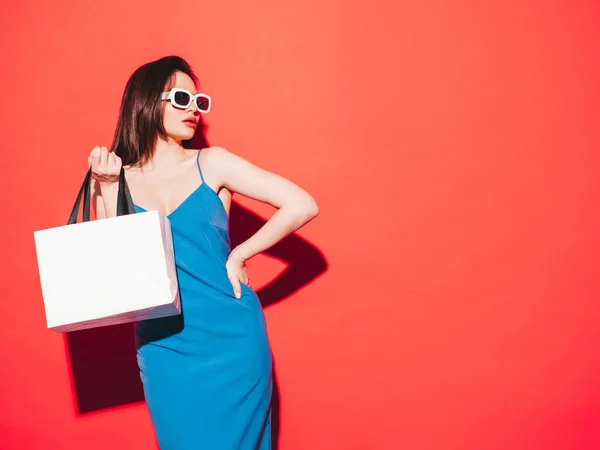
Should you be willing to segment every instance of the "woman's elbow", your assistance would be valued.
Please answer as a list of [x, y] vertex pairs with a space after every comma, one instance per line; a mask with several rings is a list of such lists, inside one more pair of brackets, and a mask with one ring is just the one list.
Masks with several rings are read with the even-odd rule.
[[319, 214], [319, 207], [317, 203], [313, 197], [309, 196], [303, 200], [299, 209], [301, 215], [307, 220], [311, 220]]

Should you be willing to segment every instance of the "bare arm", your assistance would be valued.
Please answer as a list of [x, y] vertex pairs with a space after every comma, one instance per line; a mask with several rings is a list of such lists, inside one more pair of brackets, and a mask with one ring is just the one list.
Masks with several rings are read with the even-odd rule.
[[248, 197], [269, 204], [279, 210], [250, 238], [233, 250], [242, 260], [247, 260], [260, 253], [303, 226], [319, 214], [319, 209], [313, 197], [297, 185], [283, 177], [262, 169], [221, 147], [211, 147], [202, 151], [209, 152], [205, 159], [206, 163], [219, 178], [220, 185], [225, 187], [232, 192], [236, 192]]
[[223, 204], [225, 210], [228, 216], [229, 216], [231, 207], [232, 194], [231, 193], [227, 188], [223, 187], [224, 188], [221, 188], [218, 194]]
[[116, 210], [118, 187], [118, 183], [106, 184], [102, 184], [92, 178], [91, 183], [91, 191], [92, 199], [91, 204], [97, 220], [116, 216]]
[[88, 163], [92, 170], [91, 187], [91, 203], [97, 219], [107, 218], [116, 216], [116, 211], [118, 188], [118, 177], [121, 167], [121, 159], [113, 153], [108, 151], [107, 147], [95, 147], [90, 154], [88, 159]]

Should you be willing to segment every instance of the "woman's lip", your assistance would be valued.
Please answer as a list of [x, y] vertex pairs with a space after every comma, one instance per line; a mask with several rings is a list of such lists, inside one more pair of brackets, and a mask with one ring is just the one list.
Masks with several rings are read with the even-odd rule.
[[191, 127], [196, 128], [197, 124], [196, 122], [188, 120], [184, 120], [183, 123]]

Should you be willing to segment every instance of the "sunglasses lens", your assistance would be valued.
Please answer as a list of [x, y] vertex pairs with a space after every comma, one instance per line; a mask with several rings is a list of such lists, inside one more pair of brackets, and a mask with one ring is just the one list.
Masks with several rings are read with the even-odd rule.
[[209, 109], [210, 103], [208, 98], [200, 96], [201, 97], [198, 97], [196, 101], [198, 109], [201, 111], [206, 111]]
[[175, 105], [180, 107], [184, 107], [184, 108], [188, 106], [190, 102], [190, 95], [184, 92], [179, 91], [177, 92], [176, 92], [173, 98]]

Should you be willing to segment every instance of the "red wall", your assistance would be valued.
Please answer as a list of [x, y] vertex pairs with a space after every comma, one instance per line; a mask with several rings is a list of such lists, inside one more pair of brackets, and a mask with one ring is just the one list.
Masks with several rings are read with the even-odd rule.
[[[2, 162], [0, 173], [3, 218], [0, 317], [0, 449], [153, 449], [152, 427], [133, 375], [129, 329], [121, 327], [65, 336], [46, 330], [32, 231], [64, 224], [86, 168], [87, 154], [94, 145], [109, 145], [126, 77], [141, 64], [170, 53], [189, 59], [215, 106], [206, 118], [208, 139], [300, 184], [316, 197], [322, 214], [269, 254], [250, 261], [254, 286], [264, 285], [287, 268], [278, 281], [262, 290], [277, 372], [280, 449], [535, 450], [600, 449], [599, 276], [600, 120], [600, 5], [594, 1], [442, 1], [196, 2], [85, 2], [58, 0], [6, 4], [0, 17]], [[238, 241], [272, 214], [271, 208], [237, 197], [232, 232]]]

